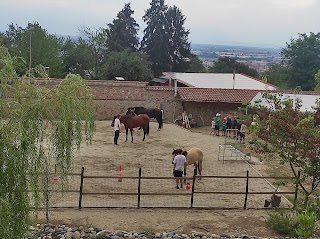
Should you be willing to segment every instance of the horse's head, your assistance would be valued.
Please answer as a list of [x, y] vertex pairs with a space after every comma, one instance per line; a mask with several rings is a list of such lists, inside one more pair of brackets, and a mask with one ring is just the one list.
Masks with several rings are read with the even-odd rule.
[[117, 116], [113, 116], [113, 121], [112, 119], [111, 127], [114, 127], [114, 123], [116, 118], [117, 118]]
[[127, 115], [131, 114], [132, 110], [132, 107], [129, 107], [127, 110], [126, 115]]

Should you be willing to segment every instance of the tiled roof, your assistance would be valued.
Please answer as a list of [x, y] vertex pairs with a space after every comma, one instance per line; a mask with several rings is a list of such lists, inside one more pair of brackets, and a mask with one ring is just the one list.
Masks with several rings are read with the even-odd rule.
[[168, 86], [147, 86], [146, 88], [147, 90], [162, 91], [174, 91], [174, 87]]
[[241, 103], [245, 101], [250, 101], [256, 96], [259, 91], [260, 90], [255, 90], [233, 89], [227, 89], [205, 88], [194, 88], [185, 87], [181, 88], [178, 88], [178, 93], [183, 101], [196, 102], [216, 102], [237, 103]]

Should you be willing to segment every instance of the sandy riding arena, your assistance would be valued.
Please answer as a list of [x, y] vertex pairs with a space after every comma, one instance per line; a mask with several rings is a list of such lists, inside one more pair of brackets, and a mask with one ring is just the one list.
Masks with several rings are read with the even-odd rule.
[[[242, 160], [224, 161], [218, 161], [218, 155], [219, 143], [223, 143], [225, 138], [209, 135], [210, 129], [202, 133], [193, 132], [171, 124], [164, 124], [162, 131], [157, 131], [157, 122], [151, 122], [150, 129], [150, 135], [142, 142], [143, 130], [134, 129], [134, 142], [130, 143], [131, 135], [125, 143], [125, 132], [123, 128], [119, 138], [119, 146], [113, 145], [113, 129], [110, 121], [99, 121], [97, 125], [96, 133], [91, 145], [83, 144], [79, 153], [75, 154], [74, 167], [74, 172], [80, 173], [81, 167], [85, 167], [84, 175], [101, 176], [117, 176], [119, 167], [122, 164], [122, 176], [138, 176], [138, 169], [142, 168], [142, 176], [159, 177], [172, 177], [172, 148], [181, 148], [188, 149], [195, 147], [201, 148], [204, 154], [203, 169], [202, 175], [245, 176], [248, 169], [250, 176], [258, 176], [257, 171], [264, 173], [264, 165], [254, 165], [255, 170], [247, 163]], [[228, 214], [235, 218], [247, 218], [248, 222], [254, 218], [250, 210], [225, 211], [221, 213], [186, 209], [178, 214], [177, 209], [161, 209], [157, 212], [151, 209], [120, 209], [128, 215], [122, 217], [119, 209], [86, 209], [86, 207], [137, 207], [137, 195], [84, 195], [82, 203], [83, 209], [65, 213], [65, 209], [53, 211], [51, 215], [56, 220], [66, 220], [70, 223], [76, 223], [76, 217], [81, 222], [88, 220], [98, 226], [110, 225], [117, 229], [122, 225], [123, 229], [139, 230], [139, 219], [132, 215], [144, 215], [143, 225], [150, 223], [157, 225], [154, 229], [174, 230], [174, 217], [179, 217], [181, 222], [187, 219], [186, 225], [197, 218], [187, 216], [200, 214], [199, 225], [209, 223], [213, 215], [227, 217]], [[159, 196], [141, 195], [141, 207], [190, 207], [190, 196], [184, 194], [192, 192], [185, 189], [175, 189], [174, 179], [165, 180], [161, 179], [153, 180], [141, 179], [141, 193], [176, 193], [181, 195], [167, 196]], [[123, 178], [121, 183], [116, 179], [101, 179], [84, 178], [83, 193], [137, 192], [138, 180]], [[220, 194], [195, 194], [193, 207], [234, 208], [242, 208], [244, 203], [244, 195]], [[195, 191], [208, 192], [245, 192], [245, 179], [213, 178], [196, 179]], [[61, 197], [52, 200], [53, 206], [62, 206], [77, 207], [80, 193], [70, 193]], [[274, 189], [262, 179], [249, 180], [249, 192], [266, 191], [270, 192]], [[264, 200], [271, 195], [248, 195], [247, 208], [263, 208]], [[265, 211], [256, 211], [256, 224], [264, 225]], [[73, 177], [71, 189], [78, 190], [80, 181], [79, 177]], [[188, 176], [192, 176], [194, 166], [188, 166]], [[121, 218], [122, 222], [115, 225], [117, 218], [105, 216], [112, 215]], [[220, 228], [227, 227], [228, 223], [221, 219]], [[131, 217], [131, 223], [126, 221], [126, 217]], [[103, 223], [94, 219], [103, 218]], [[166, 217], [166, 223], [162, 222]], [[233, 221], [229, 218], [229, 224]], [[159, 213], [156, 217], [154, 213]]]

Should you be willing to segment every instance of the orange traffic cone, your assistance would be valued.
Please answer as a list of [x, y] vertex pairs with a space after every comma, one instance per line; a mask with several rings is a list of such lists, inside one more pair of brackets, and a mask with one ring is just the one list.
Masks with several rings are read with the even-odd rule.
[[118, 182], [122, 182], [122, 165], [120, 165], [119, 168], [118, 178]]
[[187, 181], [186, 186], [186, 190], [191, 190], [190, 181]]

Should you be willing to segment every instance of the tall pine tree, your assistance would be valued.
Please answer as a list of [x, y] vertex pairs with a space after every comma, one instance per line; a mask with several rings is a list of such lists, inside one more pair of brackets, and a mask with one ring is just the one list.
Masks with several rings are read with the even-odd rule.
[[132, 16], [134, 12], [131, 8], [130, 3], [127, 3], [121, 11], [117, 14], [117, 18], [113, 20], [113, 23], [108, 24], [109, 27], [108, 32], [108, 36], [107, 43], [109, 51], [119, 52], [125, 50], [133, 51], [137, 51], [139, 46], [139, 40], [137, 34], [139, 27], [135, 20]]
[[150, 8], [146, 10], [145, 14], [143, 17], [144, 22], [146, 22], [147, 26], [144, 31], [144, 36], [141, 43], [141, 50], [147, 54], [151, 63], [151, 67], [156, 77], [157, 76], [161, 75], [163, 71], [170, 71], [171, 69], [169, 49], [168, 23], [167, 21], [166, 14], [168, 8], [164, 0], [152, 0], [150, 4]]
[[172, 67], [172, 71], [179, 72], [184, 72], [189, 68], [189, 64], [191, 56], [190, 43], [188, 40], [189, 30], [184, 29], [184, 25], [186, 18], [182, 13], [180, 9], [175, 6], [169, 8], [166, 15], [169, 26], [168, 30], [169, 38], [169, 46]]
[[146, 12], [143, 18], [147, 25], [146, 29], [144, 31], [144, 37], [141, 44], [141, 49], [150, 56], [149, 57], [152, 64], [152, 69], [156, 76], [161, 75], [162, 72], [167, 71], [176, 71], [183, 72], [187, 70], [189, 66], [189, 57], [191, 56], [190, 49], [190, 44], [188, 40], [189, 31], [184, 29], [184, 24], [186, 19], [180, 10], [175, 6], [168, 8], [164, 0], [151, 0], [150, 7]]

